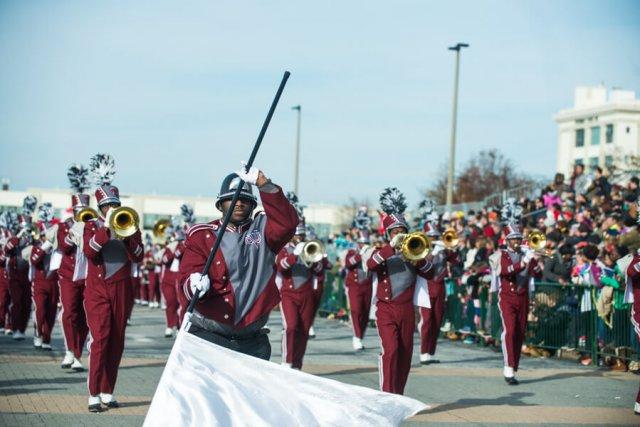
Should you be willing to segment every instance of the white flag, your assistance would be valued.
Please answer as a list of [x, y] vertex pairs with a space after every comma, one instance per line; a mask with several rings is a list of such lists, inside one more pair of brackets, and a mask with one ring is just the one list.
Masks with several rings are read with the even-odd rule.
[[178, 335], [145, 420], [144, 426], [279, 426], [380, 426], [399, 425], [401, 421], [427, 408], [425, 404], [413, 399], [316, 376], [236, 352], [214, 344], [181, 330]]

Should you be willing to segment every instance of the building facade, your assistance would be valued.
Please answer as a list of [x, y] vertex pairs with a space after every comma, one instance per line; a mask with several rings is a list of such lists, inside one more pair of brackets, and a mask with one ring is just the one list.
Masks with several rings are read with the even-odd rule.
[[572, 108], [562, 110], [553, 117], [558, 126], [557, 170], [569, 177], [575, 164], [583, 164], [589, 172], [599, 166], [608, 169], [614, 167], [623, 169], [632, 159], [640, 155], [640, 100], [636, 99], [634, 91], [615, 89], [608, 91], [603, 85], [594, 87], [577, 87], [575, 91], [574, 104]]

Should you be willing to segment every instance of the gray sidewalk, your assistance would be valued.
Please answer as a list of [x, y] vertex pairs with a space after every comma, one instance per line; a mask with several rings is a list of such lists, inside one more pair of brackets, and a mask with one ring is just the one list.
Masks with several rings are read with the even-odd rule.
[[[501, 375], [502, 355], [489, 350], [457, 342], [441, 341], [438, 350], [439, 365], [419, 366], [416, 347], [406, 394], [431, 405], [431, 409], [409, 420], [407, 425], [467, 423], [479, 425], [506, 425], [527, 423], [555, 425], [568, 424], [599, 425], [639, 425], [640, 417], [633, 414], [632, 408], [640, 378], [630, 373], [617, 373], [555, 360], [524, 358], [519, 376], [522, 385], [515, 387], [505, 385]], [[46, 425], [50, 426], [103, 425], [132, 426], [141, 425], [174, 340], [163, 338], [164, 316], [163, 311], [136, 307], [133, 318], [133, 325], [128, 328], [125, 355], [119, 374], [116, 396], [124, 407], [99, 414], [89, 414], [86, 410], [86, 373], [73, 373], [60, 368], [63, 346], [59, 325], [55, 326], [54, 353], [33, 350], [31, 339], [17, 343], [10, 337], [0, 336], [0, 426]], [[370, 329], [365, 340], [366, 351], [355, 355], [351, 349], [351, 330], [347, 325], [318, 318], [316, 325], [317, 338], [310, 341], [305, 360], [304, 371], [345, 382], [378, 389], [378, 372], [377, 368], [378, 340], [375, 329]], [[273, 349], [272, 361], [280, 363], [281, 326], [279, 313], [274, 313], [269, 324]]]

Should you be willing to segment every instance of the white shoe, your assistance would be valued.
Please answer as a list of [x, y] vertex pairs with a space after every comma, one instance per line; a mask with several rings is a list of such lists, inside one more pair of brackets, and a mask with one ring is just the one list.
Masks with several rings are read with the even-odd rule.
[[640, 415], [640, 403], [636, 402], [634, 406], [634, 412], [639, 415]]
[[165, 329], [164, 336], [166, 338], [168, 338], [173, 336], [174, 330], [175, 329], [169, 328], [168, 327]]
[[88, 401], [88, 406], [89, 412], [95, 413], [102, 412], [102, 409], [103, 410], [101, 406], [100, 397], [98, 396], [89, 396]]
[[142, 306], [148, 306], [149, 304], [149, 302], [144, 300], [141, 300], [140, 303]]
[[290, 363], [282, 362], [281, 365], [285, 367], [292, 368], [292, 364]]
[[9, 329], [6, 329], [5, 328], [4, 333], [6, 336], [14, 334], [13, 333], [13, 331]]
[[61, 366], [64, 369], [70, 369], [74, 361], [74, 356], [73, 352], [69, 351], [66, 351]]
[[35, 348], [42, 348], [43, 344], [42, 339], [41, 337], [34, 337], [33, 344]]
[[42, 345], [42, 349], [45, 350], [50, 351], [52, 350], [52, 346], [51, 345], [47, 343], [43, 343]]
[[136, 304], [140, 304], [141, 302], [141, 300], [139, 299], [134, 299], [134, 303]]
[[309, 337], [311, 338], [315, 338], [316, 334], [315, 333], [314, 327], [312, 325], [309, 330]]
[[353, 349], [357, 351], [360, 350], [364, 349], [364, 347], [360, 338], [354, 336], [352, 339], [352, 341]]
[[24, 340], [25, 338], [25, 334], [19, 331], [14, 331], [13, 335], [13, 339], [16, 340]]
[[164, 304], [162, 304], [161, 308], [164, 310], [166, 310], [167, 306]]
[[84, 368], [80, 360], [76, 358], [75, 357], [71, 366], [71, 369], [77, 372], [85, 371], [84, 370]]
[[432, 356], [430, 354], [426, 353], [424, 354], [420, 354], [420, 362], [430, 362], [432, 358]]

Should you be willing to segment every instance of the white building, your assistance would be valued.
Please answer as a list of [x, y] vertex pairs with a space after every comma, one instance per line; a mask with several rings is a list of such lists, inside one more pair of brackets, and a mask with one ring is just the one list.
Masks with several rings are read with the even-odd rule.
[[[173, 215], [179, 215], [181, 206], [184, 202], [193, 206], [197, 222], [207, 222], [220, 217], [221, 213], [215, 208], [215, 198], [180, 196], [128, 194], [121, 194], [122, 204], [136, 210], [139, 214], [144, 229], [151, 230], [158, 219], [167, 218]], [[52, 203], [57, 217], [66, 218], [71, 215], [70, 207], [70, 190], [30, 188], [25, 191], [0, 191], [0, 210], [11, 207], [21, 207], [24, 198], [29, 194], [34, 195], [39, 203], [46, 202]], [[349, 224], [353, 216], [352, 209], [336, 205], [312, 204], [304, 208], [307, 224], [313, 226], [318, 234], [323, 237], [331, 233], [339, 232], [345, 224]], [[95, 209], [95, 198], [91, 197], [92, 203]]]
[[554, 119], [558, 125], [558, 139], [557, 170], [569, 177], [575, 164], [580, 163], [585, 165], [587, 170], [592, 170], [596, 167], [620, 166], [627, 162], [631, 156], [640, 156], [640, 100], [636, 99], [634, 91], [613, 89], [608, 93], [604, 85], [594, 87], [576, 87], [573, 108], [563, 109], [555, 115]]

